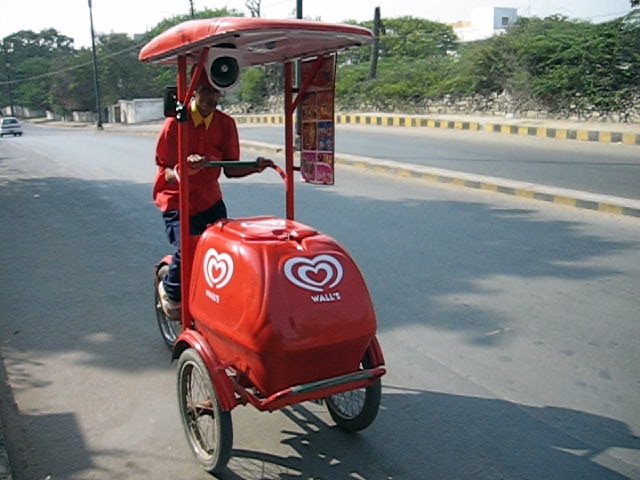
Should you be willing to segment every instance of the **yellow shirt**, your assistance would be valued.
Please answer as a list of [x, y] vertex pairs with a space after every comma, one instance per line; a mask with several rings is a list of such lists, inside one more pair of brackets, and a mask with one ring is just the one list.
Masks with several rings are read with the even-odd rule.
[[204, 122], [206, 128], [208, 129], [210, 125], [213, 118], [214, 112], [205, 117], [204, 118], [197, 108], [195, 100], [193, 100], [190, 105], [191, 115], [193, 122], [195, 127], [199, 126], [200, 124]]

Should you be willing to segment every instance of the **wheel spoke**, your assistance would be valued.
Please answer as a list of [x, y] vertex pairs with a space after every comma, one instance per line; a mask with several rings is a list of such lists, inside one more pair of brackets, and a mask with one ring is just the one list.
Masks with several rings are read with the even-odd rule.
[[[369, 426], [376, 417], [379, 407], [381, 395], [381, 383], [379, 377], [370, 385], [366, 387], [352, 390], [329, 396], [325, 400], [330, 414], [332, 418], [340, 428], [346, 431], [353, 432], [361, 430]], [[361, 363], [361, 368], [371, 368], [371, 362], [366, 353]]]
[[344, 417], [348, 419], [356, 417], [362, 410], [365, 398], [365, 393], [364, 389], [358, 389], [334, 395], [331, 398], [336, 410]]
[[215, 418], [212, 399], [209, 395], [208, 387], [204, 378], [200, 371], [193, 366], [187, 380], [187, 407], [190, 427], [196, 440], [200, 449], [208, 454], [212, 454], [215, 449], [216, 442], [215, 425]]
[[214, 417], [214, 412], [211, 399], [206, 400], [198, 403], [198, 404], [194, 406], [198, 416], [208, 416], [212, 418]]
[[230, 412], [220, 410], [212, 383], [206, 366], [198, 353], [191, 349], [187, 349], [180, 356], [178, 372], [178, 399], [181, 411], [183, 424], [191, 449], [203, 468], [210, 473], [219, 472], [227, 463], [231, 455], [233, 436]]

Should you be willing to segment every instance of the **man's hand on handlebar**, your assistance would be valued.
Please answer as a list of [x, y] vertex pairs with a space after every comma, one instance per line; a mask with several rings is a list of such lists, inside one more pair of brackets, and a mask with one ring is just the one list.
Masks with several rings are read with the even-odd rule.
[[256, 159], [257, 165], [257, 172], [261, 172], [265, 170], [267, 168], [272, 167], [276, 164], [270, 159], [268, 159], [263, 157], [259, 157]]
[[[187, 157], [187, 171], [189, 176], [193, 175], [202, 169], [205, 165], [206, 158], [204, 156], [197, 154], [192, 154]], [[179, 165], [175, 165], [175, 167], [171, 168], [167, 168], [165, 172], [165, 177], [169, 183], [170, 182], [179, 181], [182, 174], [179, 169]]]
[[[262, 157], [258, 157], [254, 162], [235, 162], [231, 161], [225, 162], [210, 160], [203, 156], [198, 154], [190, 154], [187, 158], [187, 171], [189, 176], [193, 175], [199, 172], [202, 168], [214, 166], [222, 166], [227, 177], [242, 177], [256, 173], [262, 172], [267, 168], [279, 169], [272, 160]], [[165, 176], [169, 182], [175, 181], [179, 181], [181, 173], [178, 164], [173, 169], [168, 168], [165, 172]]]
[[261, 172], [268, 167], [274, 167], [275, 165], [272, 160], [262, 157], [258, 157], [255, 162], [249, 162], [249, 165], [234, 165], [235, 162], [224, 162], [228, 165], [224, 165], [224, 172], [227, 177], [235, 178], [242, 177]]
[[205, 163], [206, 159], [203, 155], [195, 154], [191, 154], [187, 156], [188, 174], [192, 175], [196, 173], [203, 168]]

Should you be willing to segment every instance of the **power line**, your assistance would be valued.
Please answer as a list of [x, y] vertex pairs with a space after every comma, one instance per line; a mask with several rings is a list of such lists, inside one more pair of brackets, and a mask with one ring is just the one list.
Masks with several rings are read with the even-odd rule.
[[[0, 87], [9, 84], [14, 84], [36, 80], [49, 77], [70, 71], [81, 69], [93, 64], [93, 60], [91, 60], [72, 66], [63, 68], [46, 73], [29, 77], [25, 77], [11, 80], [10, 82], [6, 81], [0, 81]], [[114, 52], [106, 55], [102, 55], [102, 58], [111, 58], [119, 56], [141, 47], [144, 43], [140, 43], [117, 52]]]
[[627, 14], [628, 12], [624, 11], [626, 12], [622, 12], [607, 14], [602, 14], [593, 16], [588, 18], [589, 21], [601, 18], [611, 19], [615, 19], [623, 16]]

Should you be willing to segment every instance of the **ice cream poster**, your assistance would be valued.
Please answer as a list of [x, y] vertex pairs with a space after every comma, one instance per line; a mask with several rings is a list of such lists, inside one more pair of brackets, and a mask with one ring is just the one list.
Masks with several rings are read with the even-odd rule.
[[308, 87], [303, 95], [301, 102], [301, 173], [303, 181], [310, 183], [330, 185], [334, 184], [335, 121], [334, 116], [334, 98], [336, 59], [336, 55], [332, 55], [302, 62], [302, 86], [308, 83]]

